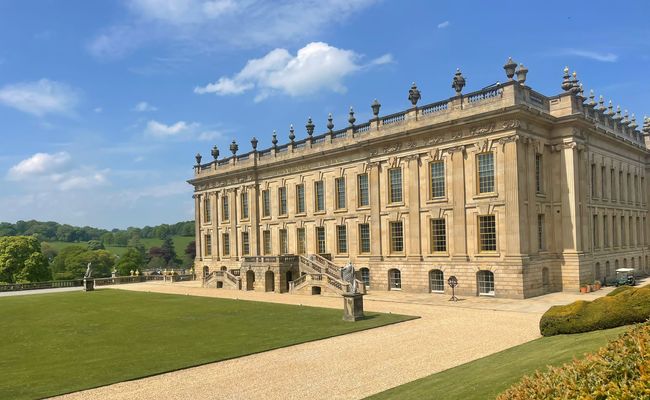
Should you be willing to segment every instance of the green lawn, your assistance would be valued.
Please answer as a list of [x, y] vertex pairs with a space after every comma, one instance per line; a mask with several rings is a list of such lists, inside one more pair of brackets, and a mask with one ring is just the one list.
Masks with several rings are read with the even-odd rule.
[[[183, 236], [173, 235], [172, 239], [174, 243], [174, 247], [178, 257], [182, 259], [183, 258], [185, 249], [190, 242], [194, 240], [194, 236]], [[58, 251], [65, 247], [72, 245], [78, 245], [85, 246], [86, 242], [77, 243], [67, 242], [56, 241], [52, 242], [46, 242]], [[140, 240], [147, 250], [151, 247], [162, 245], [162, 240], [157, 238], [145, 238]], [[127, 248], [126, 246], [106, 246], [106, 249], [116, 255], [121, 256], [126, 252]]]
[[24, 399], [39, 398], [99, 386], [249, 354], [408, 320], [414, 318], [393, 314], [366, 313], [367, 319], [354, 323], [342, 321], [342, 310], [232, 300], [103, 289], [93, 292], [72, 292], [0, 298], [0, 320], [2, 324], [0, 347], [0, 399]]
[[598, 349], [627, 329], [627, 326], [612, 329], [571, 335], [561, 335], [541, 338], [474, 361], [382, 392], [368, 398], [373, 400], [384, 399], [395, 399], [478, 400], [493, 399], [501, 392], [524, 376], [549, 365], [559, 365]]

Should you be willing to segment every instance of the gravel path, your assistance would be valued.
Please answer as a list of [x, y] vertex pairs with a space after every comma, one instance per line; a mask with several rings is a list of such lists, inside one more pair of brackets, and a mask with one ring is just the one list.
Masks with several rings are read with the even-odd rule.
[[[514, 301], [491, 303], [500, 309], [485, 309], [490, 299], [470, 299], [466, 302], [451, 304], [441, 297], [438, 304], [417, 304], [400, 302], [398, 297], [375, 296], [368, 295], [364, 305], [368, 311], [389, 312], [421, 316], [420, 319], [389, 326], [266, 352], [240, 358], [75, 393], [59, 397], [63, 399], [186, 399], [358, 399], [384, 390], [488, 355], [539, 337], [538, 322], [541, 315], [536, 308], [515, 311], [507, 309]], [[179, 285], [148, 283], [125, 285], [120, 289], [234, 298], [336, 308], [342, 308], [342, 300], [338, 297], [285, 295], [198, 288], [194, 283]]]

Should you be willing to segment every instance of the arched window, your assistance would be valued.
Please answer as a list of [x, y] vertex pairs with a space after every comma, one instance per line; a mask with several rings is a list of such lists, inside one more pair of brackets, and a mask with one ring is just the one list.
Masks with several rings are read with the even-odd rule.
[[388, 271], [389, 281], [389, 290], [400, 290], [401, 288], [401, 272], [397, 269], [392, 269]]
[[619, 262], [617, 258], [615, 261], [615, 269], [618, 269], [619, 267]]
[[625, 257], [623, 260], [623, 268], [627, 268], [627, 260]]
[[635, 261], [634, 257], [631, 257], [631, 268], [635, 268]]
[[611, 271], [610, 262], [608, 261], [606, 261], [605, 266], [605, 277], [609, 277], [611, 275]]
[[368, 288], [370, 287], [370, 272], [368, 268], [364, 267], [360, 269], [361, 277], [361, 279], [367, 289]]
[[601, 280], [601, 266], [599, 262], [596, 262], [595, 264], [594, 277], [595, 280]]
[[430, 290], [432, 292], [444, 292], [444, 275], [442, 271], [438, 269], [434, 269], [429, 272]]
[[482, 270], [477, 272], [477, 283], [478, 291], [479, 295], [495, 295], [494, 282], [494, 274], [490, 271]]

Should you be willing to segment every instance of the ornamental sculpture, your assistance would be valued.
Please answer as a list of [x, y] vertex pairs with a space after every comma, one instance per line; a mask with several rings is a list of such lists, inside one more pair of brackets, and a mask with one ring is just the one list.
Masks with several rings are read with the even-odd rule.
[[357, 286], [355, 276], [355, 271], [354, 267], [351, 262], [347, 261], [349, 262], [340, 270], [343, 282], [347, 283], [347, 293], [353, 294], [357, 292]]

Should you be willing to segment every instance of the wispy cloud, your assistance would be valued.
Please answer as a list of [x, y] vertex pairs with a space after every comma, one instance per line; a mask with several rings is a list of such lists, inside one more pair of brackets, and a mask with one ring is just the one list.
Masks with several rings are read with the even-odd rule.
[[605, 53], [586, 50], [580, 49], [567, 49], [562, 52], [562, 55], [566, 55], [582, 57], [587, 58], [598, 61], [605, 62], [618, 62], [618, 55], [610, 52]]
[[[215, 82], [194, 89], [195, 93], [200, 94], [213, 93], [219, 95], [237, 95], [251, 90], [256, 89], [255, 101], [260, 101], [275, 93], [281, 93], [293, 96], [298, 96], [310, 94], [324, 90], [342, 93], [347, 90], [343, 83], [344, 78], [365, 66], [360, 63], [361, 56], [350, 50], [340, 49], [321, 42], [314, 42], [308, 44], [299, 50], [295, 56], [285, 49], [279, 48], [271, 51], [261, 58], [249, 60], [243, 69], [231, 77], [222, 76]], [[368, 65], [379, 65], [393, 62], [393, 58], [389, 53], [371, 61]]]
[[171, 124], [167, 124], [154, 120], [150, 120], [147, 124], [144, 133], [148, 136], [155, 137], [161, 139], [182, 139], [186, 140], [193, 139], [201, 141], [207, 141], [216, 139], [222, 137], [222, 132], [215, 130], [204, 129], [200, 123], [194, 122], [178, 121]]
[[141, 101], [134, 106], [133, 111], [142, 112], [149, 112], [156, 111], [159, 109], [145, 101]]
[[437, 27], [439, 29], [443, 29], [449, 27], [451, 23], [449, 23], [451, 22], [447, 20], [438, 24]]
[[79, 100], [79, 95], [77, 90], [63, 83], [45, 79], [32, 82], [25, 82], [6, 85], [0, 89], [0, 103], [18, 110], [38, 116], [42, 116], [46, 114], [71, 114]]
[[59, 152], [54, 154], [44, 153], [37, 153], [11, 167], [8, 173], [8, 179], [13, 180], [19, 180], [33, 176], [41, 175], [47, 172], [52, 173], [56, 172], [64, 168], [69, 164], [71, 158], [68, 152]]

